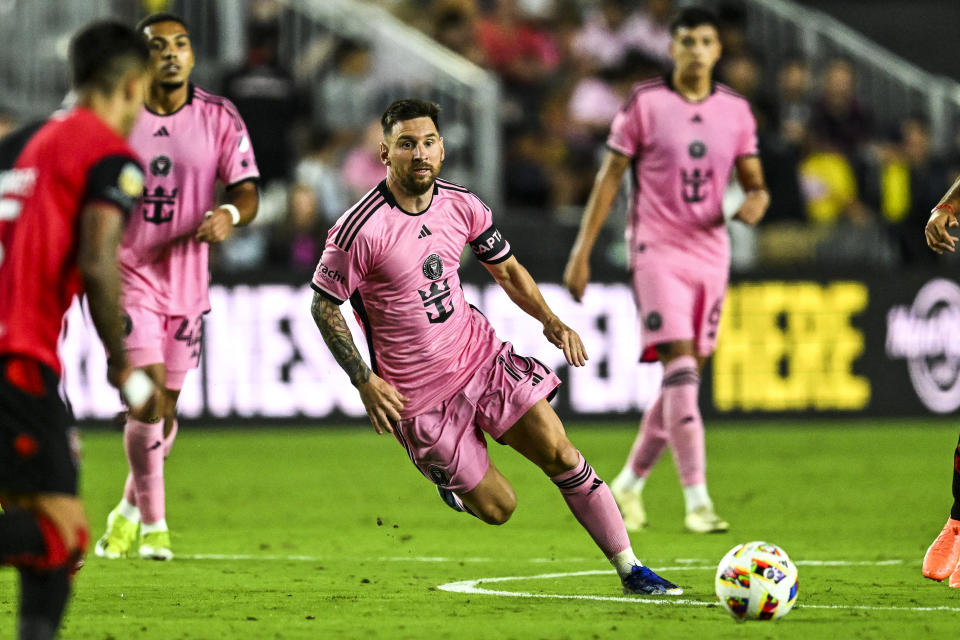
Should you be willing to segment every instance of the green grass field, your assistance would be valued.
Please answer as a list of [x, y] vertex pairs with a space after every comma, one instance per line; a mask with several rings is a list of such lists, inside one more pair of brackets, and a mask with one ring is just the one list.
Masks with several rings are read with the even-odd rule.
[[[515, 452], [494, 444], [493, 458], [518, 489], [519, 506], [511, 522], [497, 529], [446, 508], [393, 440], [361, 427], [310, 429], [182, 429], [167, 467], [168, 515], [177, 559], [170, 563], [100, 560], [91, 554], [78, 579], [61, 638], [127, 639], [420, 638], [915, 638], [953, 635], [960, 610], [960, 591], [922, 579], [919, 568], [925, 548], [943, 525], [950, 500], [951, 456], [958, 432], [953, 422], [808, 422], [708, 424], [711, 494], [733, 531], [723, 535], [698, 536], [682, 531], [682, 501], [671, 460], [665, 458], [651, 476], [645, 496], [652, 527], [631, 537], [640, 558], [687, 589], [681, 600], [622, 598], [616, 576], [568, 511], [553, 485]], [[714, 601], [714, 565], [735, 543], [762, 538], [783, 546], [801, 568], [798, 606], [779, 623], [736, 624]], [[95, 536], [102, 534], [104, 517], [118, 498], [125, 472], [120, 435], [114, 432], [89, 432], [85, 437], [83, 488]], [[625, 424], [570, 424], [569, 435], [604, 478], [617, 473], [636, 431]], [[16, 596], [15, 573], [0, 570], [0, 638], [12, 638]], [[440, 585], [461, 581], [472, 593], [444, 591]]]

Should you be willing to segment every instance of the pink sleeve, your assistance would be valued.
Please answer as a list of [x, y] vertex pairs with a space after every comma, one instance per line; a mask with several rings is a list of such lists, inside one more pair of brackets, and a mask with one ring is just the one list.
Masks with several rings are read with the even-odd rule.
[[633, 96], [620, 110], [614, 118], [607, 141], [607, 146], [613, 150], [629, 157], [635, 157], [639, 155], [643, 145], [643, 135], [640, 117], [641, 115], [639, 96]]
[[259, 174], [250, 138], [245, 125], [234, 105], [225, 98], [220, 108], [219, 118], [220, 134], [219, 140], [220, 150], [218, 165], [218, 177], [224, 185], [231, 185], [247, 179], [258, 178]]
[[362, 237], [351, 243], [346, 251], [333, 242], [340, 227], [339, 221], [328, 233], [326, 245], [311, 282], [311, 288], [340, 304], [349, 299], [365, 276], [370, 252], [369, 247]]
[[736, 155], [737, 157], [758, 155], [757, 127], [755, 119], [749, 105], [745, 103], [745, 113], [742, 118], [744, 124], [740, 142]]

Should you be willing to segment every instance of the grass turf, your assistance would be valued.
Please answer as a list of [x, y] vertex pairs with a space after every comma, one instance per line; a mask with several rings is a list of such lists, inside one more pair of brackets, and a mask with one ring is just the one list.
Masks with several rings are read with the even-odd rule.
[[[950, 502], [951, 456], [958, 432], [949, 421], [805, 421], [708, 425], [710, 490], [721, 514], [732, 522], [731, 533], [707, 536], [688, 534], [682, 529], [682, 501], [673, 467], [666, 457], [651, 476], [644, 496], [652, 526], [632, 537], [634, 548], [646, 563], [687, 588], [681, 604], [622, 601], [617, 578], [569, 512], [553, 485], [515, 452], [493, 444], [492, 458], [516, 486], [520, 504], [511, 522], [493, 528], [444, 506], [429, 483], [413, 469], [399, 445], [365, 427], [310, 429], [182, 429], [167, 465], [168, 516], [178, 557], [171, 563], [102, 560], [91, 555], [79, 575], [61, 638], [77, 638], [497, 638], [910, 638], [952, 634], [960, 607], [960, 592], [920, 577], [922, 554], [945, 520]], [[731, 546], [756, 538], [781, 544], [801, 567], [799, 605], [782, 622], [736, 624], [713, 602], [713, 566]], [[102, 533], [105, 515], [120, 496], [125, 470], [120, 435], [112, 432], [89, 432], [84, 439], [83, 489], [95, 537]], [[570, 424], [569, 436], [604, 478], [617, 473], [635, 434], [633, 424]], [[13, 637], [16, 595], [15, 572], [0, 570], [0, 637]], [[536, 598], [447, 592], [437, 587], [447, 583], [499, 577], [522, 579], [479, 584], [484, 589], [549, 596]], [[600, 600], [548, 597], [573, 595], [611, 598]]]

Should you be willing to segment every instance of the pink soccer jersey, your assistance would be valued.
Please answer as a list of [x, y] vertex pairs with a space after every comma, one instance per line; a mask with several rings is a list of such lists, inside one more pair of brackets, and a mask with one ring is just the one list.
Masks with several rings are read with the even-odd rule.
[[708, 97], [699, 103], [689, 102], [673, 89], [668, 76], [639, 83], [613, 121], [607, 143], [609, 148], [633, 159], [635, 193], [628, 228], [628, 237], [633, 255], [646, 250], [660, 254], [683, 254], [684, 262], [691, 256], [700, 264], [721, 266], [726, 271], [729, 261], [729, 243], [721, 208], [723, 195], [738, 157], [757, 154], [756, 125], [747, 100], [723, 85], [717, 83]]
[[130, 145], [140, 156], [147, 170], [142, 202], [130, 217], [120, 251], [125, 305], [140, 306], [163, 314], [188, 316], [209, 311], [208, 266], [209, 244], [193, 240], [194, 233], [204, 219], [205, 213], [213, 207], [217, 179], [227, 186], [260, 177], [244, 122], [231, 102], [191, 85], [187, 103], [173, 114], [159, 115], [144, 109], [129, 139]]
[[499, 263], [512, 256], [510, 246], [493, 224], [490, 210], [466, 188], [437, 179], [431, 204], [422, 212], [414, 215], [401, 209], [383, 181], [340, 218], [328, 234], [326, 246], [311, 283], [315, 291], [339, 304], [349, 299], [366, 335], [373, 370], [408, 398], [402, 418], [413, 417], [454, 395], [484, 362], [495, 356], [502, 343], [485, 317], [465, 301], [458, 274], [461, 253], [468, 242], [479, 259], [488, 263]]

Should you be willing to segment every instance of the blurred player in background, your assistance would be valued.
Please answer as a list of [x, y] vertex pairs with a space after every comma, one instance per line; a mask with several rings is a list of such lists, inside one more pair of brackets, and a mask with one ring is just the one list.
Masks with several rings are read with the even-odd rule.
[[[392, 432], [420, 471], [436, 485], [441, 496], [452, 509], [470, 514], [489, 524], [505, 524], [517, 505], [513, 487], [489, 459], [484, 434], [515, 449], [538, 466], [557, 486], [570, 509], [618, 571], [626, 593], [677, 594], [683, 591], [641, 565], [634, 555], [611, 492], [567, 438], [561, 423], [548, 402], [561, 380], [535, 358], [516, 355], [510, 343], [499, 339], [483, 314], [465, 301], [458, 274], [461, 253], [466, 243], [517, 306], [542, 323], [544, 336], [563, 352], [570, 366], [583, 366], [587, 356], [579, 336], [552, 313], [531, 276], [511, 253], [510, 246], [493, 223], [491, 211], [467, 189], [437, 178], [444, 158], [443, 140], [437, 129], [438, 106], [421, 100], [394, 101], [382, 117], [381, 161], [387, 166], [387, 177], [334, 224], [312, 282], [315, 293], [311, 310], [323, 339], [358, 391], [377, 433]], [[370, 353], [372, 371], [361, 358], [339, 308], [348, 298], [363, 325]]]
[[[166, 561], [173, 557], [166, 520], [163, 468], [177, 432], [176, 405], [187, 371], [199, 365], [203, 315], [208, 311], [209, 245], [227, 240], [234, 226], [248, 224], [256, 215], [258, 204], [258, 169], [244, 123], [231, 102], [200, 89], [189, 82], [194, 56], [187, 27], [181, 18], [166, 13], [150, 15], [138, 24], [136, 30], [145, 38], [151, 52], [145, 108], [128, 141], [148, 166], [143, 200], [126, 231], [120, 252], [127, 334], [124, 342], [130, 362], [144, 369], [165, 388], [163, 403], [128, 413], [124, 431], [124, 445], [130, 468], [120, 504], [108, 515], [106, 532], [94, 547], [98, 557], [121, 558], [134, 550], [139, 525], [139, 556]], [[227, 202], [214, 206], [216, 180], [225, 185]]]
[[[960, 587], [960, 441], [954, 451], [954, 464], [952, 485], [953, 503], [946, 523], [938, 536], [926, 551], [922, 566], [922, 572], [925, 577], [939, 581], [949, 577], [949, 587]], [[939, 254], [944, 252], [955, 253], [957, 238], [950, 233], [950, 229], [954, 229], [960, 226], [957, 213], [960, 209], [960, 179], [958, 179], [932, 211], [925, 229], [926, 242], [933, 251]]]
[[48, 639], [55, 635], [69, 596], [71, 575], [88, 543], [88, 528], [81, 501], [77, 495], [77, 469], [69, 432], [74, 419], [57, 391], [62, 368], [57, 351], [64, 316], [74, 296], [85, 291], [95, 327], [109, 353], [108, 378], [134, 406], [148, 401], [155, 388], [143, 371], [133, 370], [123, 349], [117, 250], [125, 223], [143, 187], [143, 171], [126, 141], [143, 105], [143, 82], [149, 53], [142, 39], [130, 28], [110, 21], [90, 25], [75, 36], [70, 45], [71, 78], [78, 97], [77, 107], [54, 116], [27, 140], [16, 134], [0, 144], [0, 156], [16, 162], [0, 166], [0, 497], [6, 510], [0, 516], [0, 563], [18, 567], [21, 585], [19, 635], [21, 639]]
[[623, 470], [610, 485], [629, 530], [640, 530], [648, 524], [640, 495], [646, 478], [668, 444], [672, 449], [686, 500], [685, 526], [692, 532], [721, 532], [729, 526], [716, 514], [707, 490], [704, 432], [698, 401], [700, 370], [714, 348], [729, 274], [730, 247], [720, 203], [734, 168], [747, 197], [735, 217], [752, 226], [761, 220], [770, 201], [757, 152], [756, 125], [747, 101], [726, 87], [712, 82], [712, 71], [721, 54], [716, 17], [701, 8], [687, 8], [672, 21], [670, 53], [675, 65], [667, 76], [639, 83], [612, 123], [607, 150], [586, 207], [579, 232], [564, 273], [564, 283], [575, 299], [581, 302], [590, 275], [589, 256], [626, 170], [631, 168], [634, 191], [628, 228], [632, 282], [642, 329], [643, 361], [660, 360], [665, 367], [661, 393], [644, 415], [639, 433]]

